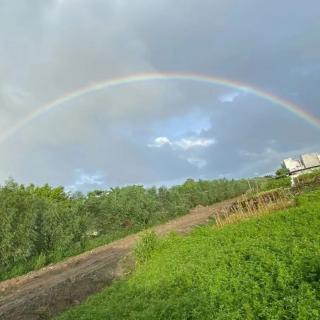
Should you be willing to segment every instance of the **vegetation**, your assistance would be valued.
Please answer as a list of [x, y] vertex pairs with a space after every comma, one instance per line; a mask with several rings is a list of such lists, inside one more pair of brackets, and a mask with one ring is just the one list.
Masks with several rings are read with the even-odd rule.
[[242, 220], [250, 218], [261, 215], [268, 214], [273, 211], [282, 209], [287, 208], [294, 205], [295, 203], [293, 196], [289, 189], [280, 188], [265, 192], [261, 192], [255, 195], [244, 195], [233, 202], [229, 205], [214, 213], [215, 223], [218, 227], [220, 227], [226, 224], [234, 223], [236, 221]]
[[279, 178], [288, 176], [290, 172], [289, 169], [285, 168], [286, 167], [283, 167], [279, 168], [276, 172], [276, 177]]
[[59, 320], [77, 319], [81, 320], [92, 319], [210, 319], [320, 319], [320, 191], [297, 197], [297, 207], [225, 226], [219, 229], [208, 227], [199, 228], [190, 235], [185, 237], [172, 235], [165, 240], [154, 239], [152, 234], [144, 236], [137, 250], [141, 263], [135, 272], [125, 281], [119, 282], [92, 297], [84, 304], [72, 309], [60, 316]]
[[153, 230], [146, 230], [142, 234], [141, 233], [140, 240], [136, 246], [134, 252], [135, 259], [137, 264], [142, 264], [149, 260], [152, 254], [158, 246], [159, 244], [159, 240], [160, 240], [156, 234]]
[[222, 180], [202, 181], [187, 180], [184, 184], [170, 188], [163, 187], [147, 189], [141, 186], [130, 186], [103, 191], [97, 191], [91, 192], [85, 196], [81, 194], [68, 194], [62, 187], [54, 188], [47, 185], [40, 187], [32, 185], [24, 186], [10, 180], [0, 189], [0, 280], [16, 276], [31, 270], [40, 268], [48, 264], [107, 243], [124, 236], [184, 214], [197, 205], [208, 205], [243, 194], [249, 188], [247, 180]]
[[257, 178], [253, 180], [252, 179], [251, 185], [252, 183], [252, 189], [254, 193], [267, 191], [280, 188], [290, 188], [291, 186], [291, 181], [290, 177], [286, 176], [281, 176], [279, 177]]
[[304, 189], [311, 190], [320, 186], [320, 170], [315, 170], [301, 175], [300, 175], [295, 178], [294, 179], [294, 184], [297, 190], [298, 189]]

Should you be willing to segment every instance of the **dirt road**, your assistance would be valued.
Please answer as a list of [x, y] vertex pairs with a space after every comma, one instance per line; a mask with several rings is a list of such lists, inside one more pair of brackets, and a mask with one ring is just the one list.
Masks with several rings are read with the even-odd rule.
[[[90, 295], [100, 290], [114, 280], [121, 277], [124, 271], [124, 262], [132, 250], [138, 238], [138, 235], [132, 235], [96, 249], [68, 259], [63, 262], [54, 265], [48, 266], [42, 269], [17, 278], [11, 279], [0, 283], [0, 320], [12, 320], [47, 319], [72, 306], [80, 303]], [[197, 226], [206, 223], [215, 211], [226, 205], [227, 202], [223, 202], [209, 207], [199, 207], [191, 211], [189, 214], [171, 221], [165, 224], [153, 228], [157, 234], [164, 235], [171, 231], [176, 231], [180, 233], [186, 233]]]

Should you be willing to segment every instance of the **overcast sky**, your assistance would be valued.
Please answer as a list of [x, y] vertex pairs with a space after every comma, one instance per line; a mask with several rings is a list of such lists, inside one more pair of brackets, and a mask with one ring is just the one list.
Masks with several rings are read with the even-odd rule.
[[[145, 72], [185, 72], [217, 76], [250, 84], [293, 102], [320, 119], [320, 35], [320, 0], [297, 1], [287, 0], [151, 0], [0, 0], [0, 129], [3, 133], [32, 111], [65, 94], [98, 81]], [[265, 174], [276, 170], [283, 158], [311, 151], [320, 151], [320, 129], [282, 108], [250, 93], [221, 86], [173, 80], [138, 83], [99, 91], [67, 103], [35, 119], [0, 144], [0, 182], [11, 176], [19, 182], [28, 183], [63, 185], [72, 190], [87, 190], [127, 184], [141, 183], [147, 185], [174, 184], [189, 178], [245, 177]]]

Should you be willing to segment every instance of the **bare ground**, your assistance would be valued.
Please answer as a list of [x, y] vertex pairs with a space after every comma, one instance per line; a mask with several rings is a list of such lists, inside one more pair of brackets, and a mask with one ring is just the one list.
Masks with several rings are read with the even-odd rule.
[[[139, 237], [138, 235], [132, 235], [109, 244], [70, 258], [60, 263], [54, 265], [50, 265], [44, 268], [13, 279], [8, 280], [0, 283], [0, 320], [12, 320], [47, 319], [83, 301], [90, 295], [100, 290], [104, 287], [110, 284], [113, 280], [121, 278], [129, 267], [132, 267], [132, 259], [130, 259], [130, 254], [135, 244]], [[158, 235], [164, 235], [172, 231], [180, 233], [186, 233], [199, 225], [207, 223], [214, 212], [220, 209], [232, 200], [230, 200], [212, 206], [195, 208], [188, 214], [162, 225], [153, 228]]]

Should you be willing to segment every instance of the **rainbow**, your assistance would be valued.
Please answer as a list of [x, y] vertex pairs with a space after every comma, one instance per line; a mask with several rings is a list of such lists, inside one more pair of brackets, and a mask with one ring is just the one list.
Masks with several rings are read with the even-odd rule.
[[301, 107], [290, 101], [279, 97], [267, 91], [263, 90], [251, 85], [236, 81], [213, 76], [190, 73], [169, 73], [171, 72], [160, 73], [154, 72], [156, 73], [144, 73], [115, 78], [91, 84], [85, 87], [80, 88], [72, 92], [69, 92], [58, 98], [45, 104], [30, 113], [4, 132], [0, 133], [0, 143], [5, 141], [15, 134], [18, 131], [40, 116], [56, 108], [73, 100], [94, 92], [115, 87], [151, 81], [165, 81], [170, 80], [185, 81], [201, 83], [212, 85], [218, 85], [238, 90], [244, 91], [266, 100], [287, 110], [320, 130], [320, 119], [314, 115], [310, 114]]

